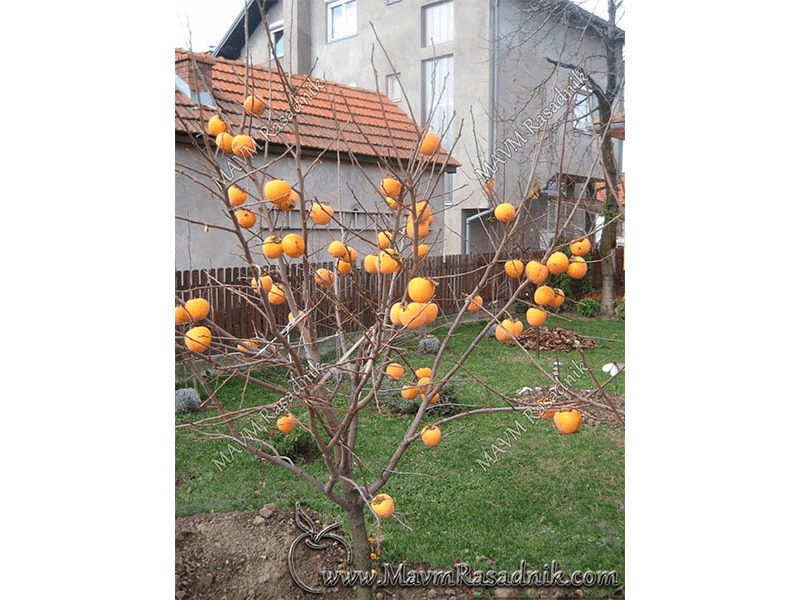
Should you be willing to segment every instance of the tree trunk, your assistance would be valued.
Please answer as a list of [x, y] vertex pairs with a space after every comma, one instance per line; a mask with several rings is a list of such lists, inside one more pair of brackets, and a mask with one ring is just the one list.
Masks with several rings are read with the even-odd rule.
[[[606, 175], [605, 187], [606, 197], [602, 210], [604, 218], [600, 247], [602, 282], [601, 315], [614, 317], [613, 303], [615, 298], [615, 281], [616, 275], [615, 254], [617, 231], [617, 223], [615, 219], [619, 213], [619, 207], [614, 195], [617, 191], [618, 172], [613, 152], [613, 145], [612, 138], [605, 134], [602, 143], [602, 154]], [[603, 103], [600, 110], [602, 122], [607, 124], [611, 117], [610, 107], [607, 103]]]
[[[347, 515], [350, 526], [353, 546], [353, 566], [355, 570], [368, 572], [372, 569], [372, 564], [370, 556], [371, 548], [369, 543], [364, 514], [363, 503], [359, 502], [351, 508], [347, 510]], [[373, 597], [371, 588], [357, 586], [356, 589], [356, 596], [357, 600], [369, 600]]]
[[602, 131], [602, 158], [605, 170], [605, 181], [606, 199], [603, 207], [604, 227], [602, 232], [600, 248], [602, 283], [601, 315], [615, 317], [613, 305], [616, 295], [615, 283], [616, 273], [615, 254], [617, 230], [617, 221], [612, 221], [619, 213], [619, 207], [614, 195], [618, 189], [619, 174], [615, 158], [612, 138], [608, 133], [611, 120], [613, 103], [618, 94], [617, 85], [620, 73], [620, 68], [615, 30], [616, 24], [616, 0], [608, 0], [608, 17], [604, 41], [605, 45], [608, 74], [605, 94], [601, 95], [599, 108]]
[[602, 281], [601, 314], [610, 317], [614, 317], [615, 315], [613, 303], [616, 296], [616, 271], [615, 254], [617, 221], [607, 225], [610, 216], [606, 215], [606, 222], [603, 229], [600, 248]]

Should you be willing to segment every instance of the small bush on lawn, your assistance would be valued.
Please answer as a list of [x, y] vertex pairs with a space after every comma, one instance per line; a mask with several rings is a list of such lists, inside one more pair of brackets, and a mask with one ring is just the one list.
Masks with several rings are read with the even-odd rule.
[[577, 304], [577, 311], [580, 317], [592, 318], [598, 315], [601, 307], [599, 303], [590, 298], [582, 298]]

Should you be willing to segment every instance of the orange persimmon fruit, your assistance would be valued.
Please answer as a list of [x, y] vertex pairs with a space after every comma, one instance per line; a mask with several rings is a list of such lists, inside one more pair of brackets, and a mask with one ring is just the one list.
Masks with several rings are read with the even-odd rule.
[[421, 434], [421, 438], [424, 444], [429, 447], [433, 447], [437, 445], [440, 441], [442, 436], [441, 431], [437, 426], [433, 425], [429, 425], [424, 427]]
[[204, 352], [211, 346], [211, 332], [207, 327], [199, 326], [191, 329], [185, 334], [184, 339], [186, 345], [189, 350], [195, 352]]
[[377, 516], [381, 518], [389, 518], [393, 514], [395, 506], [394, 503], [393, 498], [387, 494], [377, 494], [370, 502], [370, 506]]
[[561, 433], [570, 434], [577, 432], [580, 428], [582, 417], [581, 413], [575, 409], [568, 411], [557, 411], [554, 413], [552, 418], [555, 426]]
[[547, 259], [546, 265], [550, 273], [554, 275], [558, 275], [565, 272], [569, 265], [569, 258], [562, 252], [555, 252]]

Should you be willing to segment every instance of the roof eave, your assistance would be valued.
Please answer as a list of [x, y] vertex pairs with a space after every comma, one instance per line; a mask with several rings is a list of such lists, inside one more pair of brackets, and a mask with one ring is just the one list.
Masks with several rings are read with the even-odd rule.
[[247, 3], [237, 18], [214, 49], [211, 56], [236, 60], [241, 55], [241, 51], [244, 46], [245, 38], [243, 34], [246, 14], [249, 31], [247, 33], [248, 37], [258, 27], [261, 22], [261, 12], [259, 5], [263, 8], [265, 15], [271, 6], [277, 3], [277, 0], [247, 0]]

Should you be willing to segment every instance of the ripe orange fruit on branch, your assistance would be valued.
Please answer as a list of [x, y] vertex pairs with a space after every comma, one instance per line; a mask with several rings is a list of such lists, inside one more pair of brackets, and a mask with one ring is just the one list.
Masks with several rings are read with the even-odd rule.
[[548, 306], [552, 301], [554, 297], [554, 292], [552, 288], [548, 286], [541, 286], [536, 289], [534, 296], [534, 302], [542, 306]]
[[285, 289], [283, 284], [278, 283], [273, 285], [268, 294], [268, 300], [271, 304], [275, 305], [279, 305], [284, 303], [286, 299]]
[[342, 275], [346, 275], [352, 271], [352, 263], [348, 262], [343, 259], [338, 259], [336, 265], [337, 272]]
[[416, 398], [419, 393], [419, 389], [413, 384], [409, 383], [404, 386], [401, 391], [401, 395], [404, 399], [411, 400]]
[[298, 202], [298, 194], [294, 190], [290, 190], [289, 195], [276, 203], [275, 206], [280, 210], [288, 212], [294, 209]]
[[419, 379], [426, 377], [430, 378], [430, 377], [432, 373], [432, 369], [428, 367], [421, 367], [417, 369], [416, 368], [415, 373], [416, 377]]
[[392, 211], [397, 209], [399, 205], [397, 201], [393, 198], [388, 196], [385, 199], [385, 201]]
[[433, 221], [433, 217], [430, 205], [430, 203], [425, 201], [421, 201], [416, 203], [415, 208], [415, 215], [420, 224], [430, 225]]
[[573, 409], [569, 411], [556, 411], [552, 418], [555, 426], [561, 433], [570, 434], [577, 432], [581, 425], [582, 415], [578, 410]]
[[273, 259], [277, 259], [283, 254], [283, 250], [281, 238], [275, 234], [265, 239], [262, 245], [262, 251], [266, 258]]
[[415, 302], [425, 303], [429, 302], [434, 295], [435, 291], [435, 284], [431, 279], [423, 277], [414, 277], [409, 281], [407, 289], [409, 297]]
[[577, 241], [570, 244], [570, 251], [573, 256], [577, 256], [581, 257], [586, 256], [590, 252], [591, 248], [591, 242], [587, 239], [584, 239]]
[[313, 222], [318, 225], [325, 225], [329, 223], [334, 215], [334, 211], [328, 204], [320, 203], [314, 203], [311, 207], [309, 214], [310, 217]]
[[197, 352], [203, 352], [209, 348], [211, 344], [211, 331], [206, 327], [200, 326], [190, 329], [185, 335], [184, 340], [187, 347], [190, 351]]
[[256, 151], [256, 144], [250, 136], [242, 134], [233, 137], [231, 144], [232, 151], [236, 156], [247, 157], [252, 156]]
[[510, 341], [521, 334], [523, 330], [523, 325], [518, 319], [505, 319], [495, 328], [495, 337], [502, 343], [506, 343]]
[[175, 306], [175, 324], [185, 324], [191, 322], [191, 316], [186, 309], [182, 306]]
[[533, 283], [540, 286], [547, 278], [549, 274], [549, 271], [547, 267], [536, 261], [530, 261], [527, 265], [525, 270], [527, 278]]
[[264, 194], [267, 200], [268, 200], [277, 206], [289, 199], [292, 191], [291, 186], [288, 181], [282, 180], [271, 180], [264, 185]]
[[571, 278], [576, 279], [582, 279], [587, 273], [588, 268], [584, 259], [579, 256], [573, 256], [572, 260], [566, 270], [566, 274]]
[[194, 321], [199, 321], [206, 318], [209, 312], [210, 308], [208, 301], [202, 298], [189, 299], [185, 304], [186, 310]]
[[346, 256], [348, 252], [347, 248], [344, 243], [338, 240], [334, 240], [328, 247], [328, 252], [332, 257], [337, 258], [342, 258]]
[[432, 132], [428, 132], [424, 137], [421, 143], [420, 148], [420, 153], [424, 155], [429, 156], [433, 154], [437, 149], [440, 145], [441, 139], [436, 133]]
[[265, 109], [265, 105], [263, 101], [256, 96], [250, 95], [244, 100], [243, 107], [246, 113], [257, 116], [261, 115]]
[[316, 271], [314, 278], [316, 283], [320, 286], [325, 288], [329, 288], [333, 286], [334, 282], [334, 274], [329, 269], [321, 268]]
[[393, 381], [398, 381], [402, 378], [404, 373], [404, 369], [402, 365], [398, 363], [392, 363], [387, 366], [385, 371], [388, 378]]
[[415, 224], [414, 220], [410, 217], [409, 217], [406, 228], [406, 232], [409, 238], [414, 238], [421, 239], [425, 237], [429, 234], [429, 227], [426, 223], [420, 222]]
[[479, 311], [483, 304], [482, 296], [477, 295], [472, 298], [467, 297], [466, 302], [468, 303], [467, 310], [470, 312], [475, 312]]
[[513, 336], [511, 332], [500, 324], [495, 329], [495, 335], [496, 339], [502, 343], [506, 343], [512, 340]]
[[431, 389], [430, 376], [423, 376], [418, 379], [417, 386], [421, 394], [425, 394]]
[[255, 213], [249, 210], [245, 209], [240, 209], [235, 212], [236, 218], [241, 227], [248, 228], [248, 229], [253, 226], [256, 222], [257, 217]]
[[378, 233], [377, 239], [378, 241], [378, 245], [380, 249], [385, 249], [391, 247], [392, 237], [392, 233], [389, 231], [383, 231]]
[[214, 115], [209, 121], [207, 125], [208, 132], [215, 137], [227, 131], [227, 125], [218, 115]]
[[346, 250], [343, 256], [340, 257], [342, 260], [352, 264], [356, 262], [358, 257], [358, 253], [354, 248], [350, 246], [346, 246]]
[[215, 141], [217, 147], [225, 153], [228, 154], [232, 152], [233, 136], [228, 133], [224, 132], [217, 135]]
[[441, 431], [437, 426], [433, 425], [428, 425], [423, 428], [421, 436], [423, 443], [427, 446], [432, 447], [437, 446], [441, 439]]
[[249, 340], [242, 340], [242, 342], [237, 345], [237, 350], [244, 353], [250, 353], [258, 349], [258, 345], [255, 341]]
[[512, 278], [519, 278], [524, 271], [524, 267], [522, 261], [517, 259], [513, 259], [506, 262], [504, 266], [504, 269], [507, 275]]
[[236, 185], [231, 185], [228, 189], [228, 193], [227, 193], [230, 205], [234, 207], [240, 206], [246, 201], [247, 197], [247, 193]]
[[377, 255], [370, 254], [365, 256], [363, 262], [364, 268], [367, 273], [374, 274], [378, 273], [377, 261], [378, 259]]
[[532, 307], [527, 310], [526, 315], [526, 319], [530, 326], [538, 326], [542, 325], [545, 321], [547, 316], [546, 312], [540, 309]]
[[569, 258], [562, 252], [554, 252], [548, 259], [546, 264], [548, 269], [551, 274], [556, 275], [563, 273], [566, 271], [569, 264]]
[[267, 293], [270, 291], [273, 285], [273, 281], [270, 276], [264, 275], [266, 276], [260, 276], [259, 281], [254, 278], [251, 279], [251, 287], [254, 289], [258, 289], [260, 280], [260, 285], [265, 291]]
[[404, 308], [401, 302], [396, 302], [398, 303], [393, 304], [390, 310], [390, 320], [393, 325], [398, 326], [402, 325], [400, 317], [404, 309]]
[[399, 196], [402, 188], [400, 182], [393, 178], [389, 177], [384, 179], [381, 184], [381, 191], [384, 196], [390, 197], [396, 200]]
[[379, 272], [382, 274], [388, 274], [397, 272], [400, 268], [400, 259], [399, 254], [392, 249], [388, 249], [384, 250], [381, 250], [379, 254], [377, 263]]
[[302, 236], [293, 233], [285, 236], [281, 243], [282, 249], [284, 253], [293, 258], [298, 258], [305, 252], [305, 243]]
[[423, 258], [427, 255], [430, 249], [428, 245], [423, 243], [424, 244], [418, 244], [417, 249], [417, 254], [418, 258], [422, 259]]
[[379, 494], [370, 501], [370, 506], [377, 516], [381, 518], [388, 518], [393, 514], [395, 505], [392, 497], [387, 494]]
[[277, 421], [277, 425], [279, 430], [284, 433], [288, 433], [292, 432], [295, 428], [297, 424], [297, 419], [293, 415], [289, 414], [281, 417]]
[[494, 211], [495, 218], [499, 221], [503, 223], [507, 223], [511, 222], [514, 218], [515, 214], [515, 210], [514, 206], [510, 203], [502, 203], [497, 206]]
[[438, 316], [439, 309], [437, 304], [431, 302], [431, 303], [426, 304], [424, 310], [425, 324], [429, 325], [433, 324]]
[[563, 291], [559, 288], [553, 288], [554, 296], [549, 305], [556, 308], [561, 306], [565, 300], [565, 295]]
[[401, 312], [400, 317], [401, 323], [411, 329], [417, 329], [427, 324], [428, 313], [426, 313], [426, 305], [418, 302], [411, 302], [406, 306], [405, 310]]

